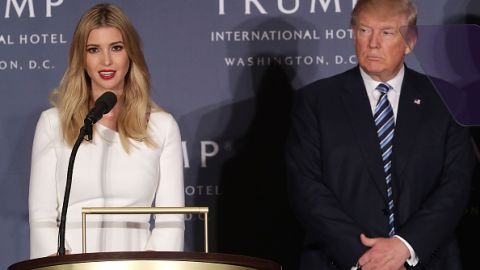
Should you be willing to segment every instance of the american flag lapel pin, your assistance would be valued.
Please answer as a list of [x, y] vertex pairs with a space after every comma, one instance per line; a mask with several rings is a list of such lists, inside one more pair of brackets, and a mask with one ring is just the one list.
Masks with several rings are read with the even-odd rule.
[[419, 105], [421, 104], [421, 99], [414, 99], [414, 104]]

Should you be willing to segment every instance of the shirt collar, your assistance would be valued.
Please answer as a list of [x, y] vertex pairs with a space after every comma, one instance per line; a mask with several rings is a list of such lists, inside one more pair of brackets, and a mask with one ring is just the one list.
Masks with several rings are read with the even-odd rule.
[[[386, 83], [392, 87], [392, 88], [389, 92], [389, 93], [393, 91], [397, 96], [399, 96], [401, 91], [401, 88], [405, 72], [405, 68], [403, 64], [401, 68], [399, 71], [392, 79], [388, 81], [382, 83]], [[382, 82], [374, 80], [360, 67], [360, 72], [366, 88], [368, 93], [372, 95], [375, 91], [375, 88]]]

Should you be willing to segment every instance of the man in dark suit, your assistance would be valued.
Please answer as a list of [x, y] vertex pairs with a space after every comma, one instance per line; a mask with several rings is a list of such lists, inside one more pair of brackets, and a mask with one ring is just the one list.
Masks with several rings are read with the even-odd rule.
[[412, 29], [416, 24], [416, 8], [410, 0], [358, 0], [353, 12], [351, 21], [359, 66], [338, 75], [314, 82], [299, 91], [292, 115], [292, 124], [287, 149], [287, 162], [289, 173], [289, 189], [292, 206], [305, 231], [305, 240], [300, 269], [394, 269], [461, 269], [455, 234], [455, 229], [467, 203], [473, 163], [472, 148], [468, 131], [456, 123], [442, 102], [429, 78], [404, 66], [404, 56], [412, 51], [416, 41], [415, 31], [406, 31], [408, 25]]

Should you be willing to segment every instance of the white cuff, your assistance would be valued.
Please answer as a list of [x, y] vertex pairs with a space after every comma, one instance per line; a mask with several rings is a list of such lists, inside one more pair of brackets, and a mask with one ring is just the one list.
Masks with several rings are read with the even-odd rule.
[[404, 239], [398, 235], [395, 235], [393, 236], [399, 239], [405, 244], [408, 249], [410, 253], [410, 257], [406, 261], [408, 265], [412, 266], [416, 266], [418, 264], [419, 260], [419, 258], [417, 257], [415, 252], [410, 244]]

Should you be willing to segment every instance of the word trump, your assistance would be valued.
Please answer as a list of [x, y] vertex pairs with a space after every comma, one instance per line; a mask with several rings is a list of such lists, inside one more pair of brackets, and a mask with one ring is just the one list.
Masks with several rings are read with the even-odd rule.
[[[218, 154], [220, 149], [218, 143], [214, 141], [200, 141], [200, 160], [202, 169], [207, 167], [207, 158], [211, 158], [217, 155]], [[190, 168], [190, 161], [189, 154], [187, 148], [187, 143], [186, 141], [182, 141], [182, 148], [183, 154], [184, 168]]]
[[[340, 0], [276, 0], [277, 4], [276, 7], [271, 8], [266, 8], [265, 5], [275, 1], [269, 0], [241, 0], [243, 5], [243, 10], [245, 15], [250, 15], [253, 13], [258, 14], [268, 14], [272, 12], [279, 12], [283, 14], [293, 14], [298, 12], [300, 8], [300, 2], [302, 5], [309, 4], [309, 12], [313, 14], [318, 13], [321, 9], [325, 14], [329, 9], [333, 9], [336, 14], [342, 12], [341, 7]], [[227, 10], [230, 6], [228, 4], [232, 3], [234, 6], [238, 6], [238, 0], [219, 0], [218, 5], [218, 15], [225, 15], [226, 6], [227, 4]], [[358, 0], [348, 0], [351, 1], [351, 7], [353, 8]], [[334, 6], [331, 8], [329, 7]]]
[[[27, 14], [29, 18], [35, 18], [36, 16], [35, 10], [39, 8], [40, 0], [5, 0], [5, 7], [4, 18], [10, 18], [13, 12], [20, 18]], [[41, 6], [41, 10], [45, 7], [45, 17], [52, 17], [52, 8], [60, 6], [63, 2], [63, 0], [45, 0], [45, 4]]]

